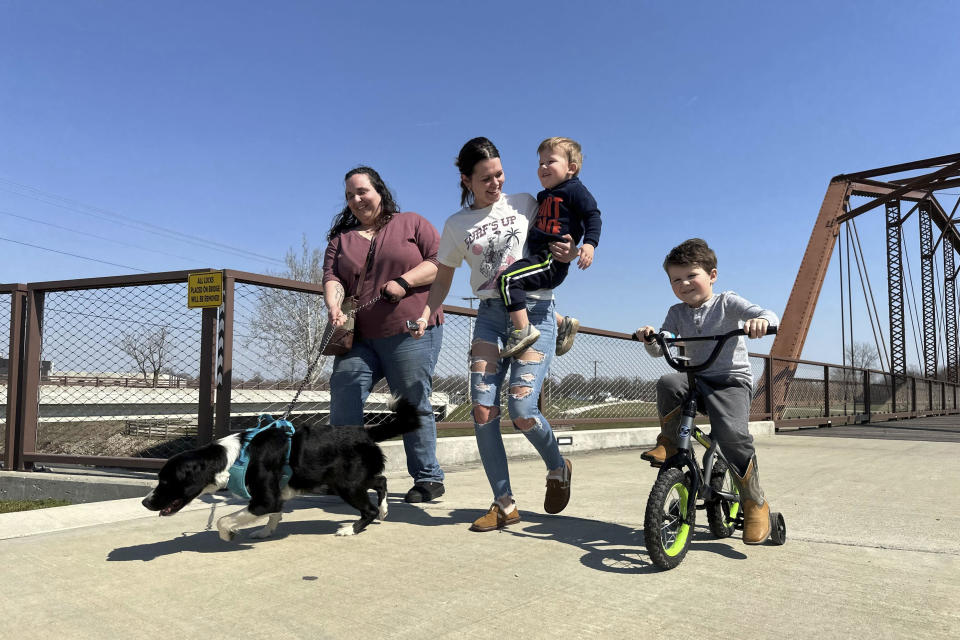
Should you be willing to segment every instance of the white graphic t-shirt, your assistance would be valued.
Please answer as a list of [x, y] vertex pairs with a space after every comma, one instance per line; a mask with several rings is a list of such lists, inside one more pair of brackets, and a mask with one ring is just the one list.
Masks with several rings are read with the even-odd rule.
[[[528, 230], [536, 217], [538, 204], [530, 194], [520, 193], [502, 196], [498, 201], [489, 207], [478, 209], [464, 208], [447, 219], [441, 236], [438, 253], [438, 262], [452, 268], [458, 268], [465, 259], [471, 271], [470, 282], [475, 296], [484, 299], [499, 297], [498, 277], [502, 271], [525, 255], [525, 245]], [[527, 296], [535, 299], [550, 298], [551, 290], [529, 291]]]

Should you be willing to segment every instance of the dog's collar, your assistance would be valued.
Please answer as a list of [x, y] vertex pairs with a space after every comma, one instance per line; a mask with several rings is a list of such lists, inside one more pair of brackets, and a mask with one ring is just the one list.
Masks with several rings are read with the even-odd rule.
[[263, 414], [258, 417], [258, 427], [245, 430], [239, 434], [240, 444], [240, 450], [235, 461], [229, 470], [228, 490], [238, 497], [245, 499], [252, 498], [244, 481], [249, 463], [249, 446], [255, 436], [264, 431], [274, 428], [280, 429], [287, 435], [287, 447], [281, 474], [280, 488], [286, 487], [292, 475], [292, 469], [289, 463], [292, 444], [292, 437], [295, 431], [294, 427], [289, 421], [281, 419], [274, 420], [271, 415]]

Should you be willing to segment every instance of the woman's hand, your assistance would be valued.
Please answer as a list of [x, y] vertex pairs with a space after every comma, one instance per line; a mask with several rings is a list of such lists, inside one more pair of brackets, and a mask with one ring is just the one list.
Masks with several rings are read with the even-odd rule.
[[428, 322], [426, 319], [421, 317], [416, 320], [416, 328], [409, 328], [408, 324], [408, 331], [411, 336], [417, 339], [421, 338], [424, 335]]
[[342, 311], [339, 306], [328, 308], [328, 322], [332, 324], [335, 327], [339, 327], [345, 324], [347, 317]]
[[566, 242], [553, 242], [549, 243], [550, 250], [555, 260], [566, 263], [571, 262], [579, 256], [579, 250], [568, 233], [563, 236]]
[[382, 286], [380, 292], [382, 297], [389, 302], [394, 303], [398, 303], [406, 294], [406, 290], [395, 280], [390, 280]]

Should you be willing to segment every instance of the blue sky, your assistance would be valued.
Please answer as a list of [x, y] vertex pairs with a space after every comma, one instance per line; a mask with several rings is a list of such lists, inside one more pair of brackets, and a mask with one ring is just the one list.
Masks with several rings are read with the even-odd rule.
[[[0, 9], [0, 282], [24, 282], [206, 267], [279, 272], [284, 253], [304, 235], [320, 248], [332, 217], [342, 204], [342, 175], [357, 164], [370, 164], [383, 175], [404, 209], [418, 211], [439, 228], [460, 202], [453, 159], [465, 140], [481, 134], [493, 139], [503, 156], [508, 192], [538, 190], [535, 149], [545, 136], [564, 135], [580, 140], [586, 156], [581, 176], [604, 212], [604, 233], [592, 268], [574, 273], [557, 292], [560, 308], [590, 326], [623, 331], [660, 322], [673, 298], [659, 264], [670, 247], [691, 236], [705, 237], [720, 256], [718, 289], [730, 289], [782, 314], [829, 179], [834, 175], [959, 151], [956, 27], [960, 11], [950, 2], [864, 2], [599, 2], [595, 3], [335, 2], [123, 2], [2, 0]], [[810, 359], [840, 361], [838, 285], [832, 268], [803, 355]], [[858, 221], [876, 287], [884, 283], [882, 211]], [[459, 272], [448, 302], [462, 305], [470, 287]], [[761, 353], [770, 347], [763, 340], [750, 346]]]

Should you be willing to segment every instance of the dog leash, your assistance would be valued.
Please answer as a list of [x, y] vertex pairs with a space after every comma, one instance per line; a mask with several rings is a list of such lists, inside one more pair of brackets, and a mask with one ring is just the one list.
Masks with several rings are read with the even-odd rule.
[[[327, 339], [320, 344], [315, 357], [309, 365], [305, 376], [301, 382], [293, 398], [287, 408], [282, 419], [287, 421], [302, 391], [311, 377], [316, 366], [319, 362], [323, 352], [333, 335], [332, 330]], [[351, 311], [348, 315], [355, 318], [357, 312], [377, 302], [382, 298], [382, 294], [378, 293], [375, 297]]]

